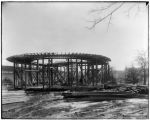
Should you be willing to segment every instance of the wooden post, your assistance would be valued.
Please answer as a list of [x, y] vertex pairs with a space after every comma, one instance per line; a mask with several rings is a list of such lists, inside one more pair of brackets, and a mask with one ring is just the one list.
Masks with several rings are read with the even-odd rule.
[[18, 80], [17, 71], [18, 73], [17, 68], [17, 63], [15, 63], [15, 87], [18, 88]]
[[104, 81], [107, 82], [107, 65], [105, 63], [104, 68]]
[[95, 83], [94, 78], [94, 65], [92, 65], [92, 82], [94, 87], [94, 81]]
[[96, 86], [98, 83], [98, 65], [96, 60]]
[[106, 63], [105, 67], [106, 75], [106, 81], [108, 81], [108, 67]]
[[50, 81], [51, 83], [50, 72], [50, 59], [48, 59], [48, 76], [49, 84], [49, 89], [50, 87], [50, 83], [51, 85]]
[[67, 82], [68, 80], [68, 87], [70, 85], [69, 78], [69, 59], [67, 59], [67, 77], [68, 75], [67, 80], [68, 78]]
[[[51, 77], [50, 76], [51, 79], [51, 86], [53, 86], [53, 68], [50, 69]], [[53, 64], [53, 59], [51, 59], [51, 67]]]
[[110, 79], [110, 67], [108, 63], [108, 79]]
[[104, 83], [103, 72], [103, 65], [101, 65], [101, 83], [103, 84]]
[[13, 69], [14, 75], [14, 89], [16, 88], [15, 84], [16, 86], [16, 72], [15, 74], [16, 69], [15, 71], [16, 67], [15, 62], [14, 63], [14, 71]]
[[[32, 73], [33, 72], [29, 71], [29, 79], [28, 83], [30, 81], [31, 84], [32, 82]], [[32, 69], [31, 64], [30, 62], [29, 66], [29, 70], [31, 70]]]
[[106, 81], [105, 76], [105, 65], [103, 65], [103, 83], [107, 82]]
[[15, 66], [14, 70], [15, 68], [14, 72], [15, 74], [14, 78], [15, 76], [15, 88], [17, 88], [17, 64], [16, 62], [14, 66]]
[[50, 68], [51, 78], [51, 86], [53, 86], [53, 68]]
[[85, 84], [87, 84], [87, 66], [85, 62], [85, 82], [84, 80]]
[[[36, 73], [37, 85], [38, 87], [39, 81], [39, 71]], [[36, 69], [39, 70], [39, 61], [37, 58], [37, 64]]]
[[[57, 81], [58, 81], [59, 77], [58, 76], [59, 66], [56, 66], [55, 75], [55, 81]], [[57, 83], [58, 82], [56, 82], [56, 83]]]
[[[27, 84], [26, 80], [27, 82], [26, 71], [25, 72], [25, 90], [26, 88], [27, 85], [26, 84]], [[25, 71], [26, 69], [27, 67], [26, 63], [25, 66]]]
[[100, 65], [100, 82], [102, 85], [102, 65]]
[[65, 78], [64, 82], [66, 79], [66, 72], [65, 67], [63, 67], [64, 69], [64, 80]]
[[82, 63], [82, 58], [81, 61], [81, 68], [80, 66], [81, 70], [81, 80], [80, 81], [82, 85], [83, 83], [83, 70], [82, 66], [83, 68]]
[[23, 88], [23, 64], [21, 64], [21, 88]]
[[78, 81], [79, 83], [78, 78], [78, 62], [76, 58], [76, 85], [77, 87], [79, 85]]
[[70, 86], [74, 85], [73, 84], [73, 62], [71, 58], [71, 77]]
[[44, 89], [45, 82], [44, 79], [44, 57], [42, 60], [42, 77], [43, 89]]
[[89, 84], [89, 64], [87, 62], [87, 84]]

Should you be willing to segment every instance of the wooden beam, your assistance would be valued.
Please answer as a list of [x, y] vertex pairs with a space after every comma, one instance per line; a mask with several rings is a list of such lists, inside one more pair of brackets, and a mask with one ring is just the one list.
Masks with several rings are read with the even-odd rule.
[[16, 70], [16, 65], [14, 61], [14, 66], [13, 70], [14, 74], [14, 88], [16, 88], [16, 72], [15, 74]]
[[[51, 86], [53, 86], [53, 68], [50, 68], [51, 78]], [[51, 67], [53, 63], [53, 59], [51, 59]]]
[[39, 72], [39, 70], [25, 70], [25, 72]]
[[102, 80], [104, 85], [105, 79], [105, 72], [104, 65], [102, 65], [102, 77], [103, 79]]
[[39, 81], [39, 60], [37, 58], [37, 64], [36, 68], [38, 71], [36, 74], [37, 85], [38, 87]]
[[80, 65], [81, 71], [81, 80], [80, 78], [81, 84], [83, 84], [83, 68], [82, 64], [83, 66], [82, 62], [82, 58], [81, 60], [81, 67]]
[[42, 78], [43, 90], [44, 88], [45, 83], [44, 76], [44, 57], [42, 60], [42, 66], [43, 64], [42, 69]]
[[108, 79], [110, 79], [110, 67], [108, 63]]
[[32, 67], [30, 62], [29, 67], [30, 71], [29, 72], [29, 81], [27, 82], [31, 81], [29, 82], [32, 83]]
[[64, 68], [64, 81], [66, 81], [66, 70], [65, 69], [66, 69], [64, 65], [63, 69]]
[[[25, 90], [27, 87], [26, 83], [27, 85], [27, 79], [26, 72], [24, 73], [25, 75]], [[25, 63], [25, 71], [27, 67], [27, 66]]]
[[67, 59], [67, 80], [68, 86], [70, 85], [69, 78], [70, 80], [69, 75], [69, 59]]
[[17, 84], [17, 78], [18, 80], [17, 71], [17, 63], [15, 63], [15, 87], [17, 88], [18, 87]]
[[49, 84], [51, 84], [50, 71], [50, 64], [51, 62], [49, 58], [48, 61], [48, 75], [49, 85], [49, 89], [51, 85]]
[[96, 63], [96, 86], [98, 83], [98, 69], [97, 60]]
[[21, 76], [21, 88], [23, 88], [23, 64], [21, 64], [21, 74], [20, 72]]
[[87, 66], [87, 83], [88, 85], [90, 80], [89, 79], [90, 70], [89, 72], [89, 67], [90, 67], [88, 63]]
[[78, 62], [76, 58], [76, 83], [77, 87], [79, 85], [78, 74], [78, 63], [77, 62]]
[[70, 84], [71, 82], [70, 86], [74, 85], [73, 84], [73, 69], [72, 58], [71, 61], [71, 75]]
[[85, 64], [85, 81], [84, 81], [87, 86], [87, 64]]
[[94, 79], [94, 65], [92, 65], [92, 81], [93, 87], [95, 82]]

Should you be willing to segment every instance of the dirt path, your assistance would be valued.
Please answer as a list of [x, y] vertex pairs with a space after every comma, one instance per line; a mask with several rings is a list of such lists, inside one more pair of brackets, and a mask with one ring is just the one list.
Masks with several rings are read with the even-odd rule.
[[[9, 104], [4, 106], [3, 104], [2, 108], [3, 107], [2, 117], [5, 118], [89, 118], [110, 119], [118, 119], [123, 118], [128, 119], [132, 118], [137, 119], [148, 119], [148, 99], [135, 98], [122, 100], [101, 101], [97, 102], [87, 101], [71, 101], [73, 100], [68, 101], [64, 100], [61, 95], [56, 96], [48, 94], [44, 94], [46, 95], [37, 95], [33, 96], [27, 101], [23, 103], [18, 104], [18, 103]], [[7, 110], [5, 109], [7, 106]], [[14, 106], [12, 107], [9, 106]]]

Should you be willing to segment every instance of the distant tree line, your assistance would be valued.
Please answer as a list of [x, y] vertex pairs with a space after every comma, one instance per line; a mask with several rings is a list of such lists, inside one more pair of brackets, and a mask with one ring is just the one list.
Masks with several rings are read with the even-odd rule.
[[113, 76], [113, 81], [117, 81], [115, 82], [119, 84], [121, 83], [128, 84], [137, 84], [144, 85], [148, 85], [148, 69], [149, 71], [148, 66], [148, 57], [147, 52], [142, 51], [140, 52], [139, 52], [135, 60], [135, 61], [138, 65], [138, 67], [133, 66], [133, 65], [130, 67], [126, 67], [124, 71], [121, 74], [121, 72], [119, 73], [118, 71], [118, 74], [116, 78], [114, 77]]

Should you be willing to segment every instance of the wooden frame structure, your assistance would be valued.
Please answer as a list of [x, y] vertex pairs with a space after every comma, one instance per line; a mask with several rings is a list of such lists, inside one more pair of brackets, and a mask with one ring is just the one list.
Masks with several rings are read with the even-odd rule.
[[18, 88], [25, 89], [27, 88], [37, 86], [35, 87], [50, 88], [56, 86], [67, 86], [71, 87], [76, 86], [95, 86], [103, 84], [107, 81], [109, 80], [109, 73], [110, 69], [109, 68], [109, 64], [110, 58], [100, 55], [90, 54], [72, 53], [66, 54], [46, 53], [30, 53], [32, 54], [27, 54], [15, 55], [7, 58], [8, 61], [13, 62], [14, 66], [14, 88]]

